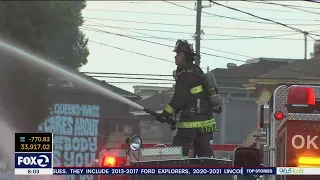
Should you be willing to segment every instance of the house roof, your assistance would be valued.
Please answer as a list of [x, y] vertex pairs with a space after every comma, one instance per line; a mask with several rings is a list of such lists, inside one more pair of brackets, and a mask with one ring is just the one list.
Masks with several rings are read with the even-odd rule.
[[261, 58], [262, 60], [256, 63], [244, 64], [235, 68], [229, 69], [216, 68], [210, 72], [213, 72], [216, 78], [222, 81], [224, 79], [234, 81], [239, 79], [240, 78], [246, 80], [250, 79], [251, 78], [256, 77], [262, 74], [286, 64], [288, 63], [286, 62], [268, 61]]
[[[48, 82], [48, 86], [52, 88], [57, 88], [66, 91], [70, 91], [77, 92], [86, 93], [90, 92], [90, 88], [81, 86], [76, 83], [70, 81], [65, 78], [60, 78], [60, 76], [56, 75], [55, 77], [51, 77]], [[107, 89], [121, 96], [131, 100], [134, 101], [138, 101], [142, 99], [140, 96], [125, 90], [112, 85], [105, 82], [91, 77], [79, 72], [73, 72], [85, 79], [98, 84]]]
[[173, 94], [173, 93], [169, 91], [164, 91], [166, 92], [159, 93], [155, 95], [145, 99], [138, 101], [137, 103], [144, 107], [145, 107], [156, 110], [162, 109], [166, 108], [165, 107], [170, 101]]
[[261, 75], [258, 77], [267, 78], [291, 79], [293, 79], [319, 77], [320, 75], [319, 69], [320, 65], [320, 58], [313, 58], [309, 60], [303, 60], [297, 61], [281, 66], [281, 67], [268, 72]]
[[[215, 75], [217, 83], [221, 91], [227, 91], [229, 86], [229, 89], [233, 89], [238, 92], [241, 91], [240, 88], [243, 88], [243, 84], [247, 83], [250, 78], [256, 77], [273, 69], [280, 67], [280, 66], [289, 63], [287, 62], [267, 61], [267, 58], [261, 58], [259, 62], [255, 63], [246, 64], [230, 69], [217, 68], [211, 71]], [[169, 91], [160, 93], [145, 99], [138, 101], [137, 103], [145, 107], [156, 110], [160, 110], [164, 108], [170, 101], [173, 93]], [[238, 87], [240, 89], [234, 89]], [[245, 89], [242, 91], [246, 91]]]

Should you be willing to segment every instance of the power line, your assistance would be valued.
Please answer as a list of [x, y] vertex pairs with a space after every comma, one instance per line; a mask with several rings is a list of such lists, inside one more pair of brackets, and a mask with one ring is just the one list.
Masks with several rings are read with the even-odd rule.
[[146, 82], [123, 82], [119, 81], [115, 82], [109, 82], [109, 81], [106, 83], [113, 84], [133, 84], [137, 85], [135, 84], [150, 85], [174, 85], [174, 83], [160, 83]]
[[[137, 80], [153, 80], [157, 81], [158, 80], [163, 81], [164, 80], [158, 79], [146, 78], [142, 78], [136, 77], [138, 78], [130, 78], [132, 77], [128, 78], [128, 79]], [[229, 81], [215, 81], [218, 83], [222, 83], [237, 84], [243, 84], [243, 82]], [[118, 78], [118, 77], [101, 76], [91, 76], [89, 77], [98, 78]], [[175, 80], [173, 80], [165, 79], [165, 81], [170, 81], [175, 82]], [[127, 79], [127, 77], [122, 77], [124, 78], [119, 78], [121, 79]], [[139, 82], [130, 82], [133, 83], [141, 83]], [[154, 84], [151, 82], [150, 82], [150, 83]], [[173, 84], [175, 83], [170, 83]], [[121, 82], [120, 80], [119, 82]], [[162, 84], [163, 82], [161, 83]], [[164, 82], [165, 83], [167, 82]]]
[[[232, 17], [219, 15], [211, 13], [205, 12], [203, 11], [204, 14], [212, 15], [213, 16], [223, 18], [234, 20], [240, 21], [253, 23], [266, 24], [274, 25], [275, 24], [273, 20], [269, 21], [273, 23], [270, 23], [258, 21], [247, 20], [239, 18]], [[171, 2], [165, 1], [167, 0], [161, 0], [168, 3], [185, 9], [189, 9], [190, 10], [195, 11], [194, 9], [184, 6]], [[304, 25], [306, 26], [311, 25], [315, 26], [319, 24], [286, 24], [289, 25]], [[213, 3], [215, 3], [211, 0], [208, 0]], [[225, 6], [221, 4], [220, 4], [218, 5]], [[231, 6], [230, 8], [232, 8]], [[235, 9], [234, 7], [233, 9]], [[261, 19], [260, 17], [259, 19]]]
[[244, 57], [249, 58], [256, 58], [254, 57], [245, 55], [231, 52], [220, 50], [215, 49], [211, 48], [203, 47], [203, 46], [200, 48], [211, 50], [225, 53], [230, 54], [231, 54]]
[[[151, 12], [133, 11], [114, 10], [104, 9], [85, 9], [83, 10], [92, 11], [96, 11], [109, 12], [124, 13], [141, 14], [156, 15], [173, 16], [191, 17], [194, 17], [194, 15], [189, 14], [167, 13], [159, 13]], [[320, 20], [312, 19], [282, 19], [277, 18], [274, 20], [283, 20], [306, 21], [320, 21]], [[235, 18], [249, 19], [253, 19], [255, 18], [245, 17], [236, 17]], [[201, 17], [212, 17], [212, 15], [204, 15]], [[264, 9], [264, 10], [277, 11], [277, 10], [268, 9]], [[255, 9], [257, 8], [253, 8], [251, 9]]]
[[[217, 82], [218, 83], [239, 84], [243, 84], [243, 81], [240, 80], [251, 79], [263, 79], [268, 82], [268, 81], [272, 82], [275, 80], [285, 80], [283, 81], [290, 80], [309, 80], [313, 81], [316, 80], [316, 81], [320, 80], [320, 78], [306, 78], [308, 79], [302, 78], [277, 78], [267, 77], [267, 81], [265, 77], [244, 77], [234, 76], [236, 77], [229, 76], [225, 77], [217, 76], [215, 77], [219, 79]], [[103, 74], [109, 74], [110, 73], [98, 73], [92, 72], [90, 73], [85, 73], [89, 76], [95, 78], [115, 78], [126, 79], [126, 80], [130, 79], [135, 80], [144, 80], [163, 81], [175, 81], [171, 79], [159, 79], [155, 78], [135, 77], [127, 77], [111, 76], [107, 76]], [[175, 83], [163, 82], [159, 83], [155, 82], [128, 82], [118, 81], [120, 82], [116, 82], [112, 81], [114, 82], [107, 82], [109, 83], [113, 83], [132, 84], [173, 84]], [[309, 73], [308, 73], [293, 69], [290, 70], [301, 73], [315, 76], [319, 76], [319, 74]], [[141, 75], [145, 75], [158, 76], [157, 74], [134, 74], [139, 76]], [[111, 73], [114, 74], [122, 75], [127, 74], [131, 74], [129, 73]], [[222, 81], [222, 79], [232, 79], [232, 81]], [[95, 75], [91, 75], [93, 74], [102, 74], [102, 75], [99, 76]], [[173, 76], [171, 75], [160, 75], [163, 76]], [[235, 79], [239, 79], [239, 81], [235, 81]]]
[[[255, 57], [240, 54], [232, 52], [225, 51], [211, 48], [203, 47], [201, 48], [215, 51], [222, 52], [229, 54], [231, 54], [244, 57], [250, 58], [254, 58]], [[156, 37], [148, 34], [142, 33], [141, 33], [133, 31], [129, 31], [131, 32], [140, 34], [149, 36], [150, 37]], [[119, 29], [121, 29], [121, 27], [116, 28]], [[100, 24], [99, 22], [98, 24]]]
[[153, 80], [168, 81], [176, 81], [173, 79], [163, 79], [153, 78], [137, 77], [124, 77], [114, 76], [98, 75], [90, 75], [90, 77], [103, 78], [108, 78], [121, 79], [125, 79], [140, 80]]
[[[91, 21], [88, 22], [90, 22], [98, 24], [99, 25], [86, 24], [86, 26], [95, 26], [100, 27], [117, 28], [133, 30], [142, 31], [158, 32], [171, 33], [184, 34], [188, 34], [192, 35], [195, 33], [179, 31], [159, 30], [161, 29], [138, 28], [126, 27], [112, 26], [95, 22]], [[221, 29], [237, 30], [250, 31], [263, 31], [280, 32], [292, 32], [287, 30], [282, 30], [264, 29], [250, 29], [244, 28], [226, 27], [218, 26], [214, 27], [210, 26], [210, 28]], [[206, 33], [206, 35], [213, 35], [215, 34]], [[191, 24], [190, 27], [192, 26]]]
[[[91, 77], [92, 77], [96, 76], [92, 74], [109, 75], [116, 75], [133, 76], [153, 76], [158, 77], [156, 76], [163, 77], [171, 77], [174, 75], [164, 74], [146, 74], [128, 73], [114, 73], [96, 72], [80, 72], [86, 74]], [[222, 77], [224, 76], [217, 76], [216, 74], [216, 78], [219, 79], [256, 79], [267, 79], [264, 77], [244, 76], [238, 77], [240, 76], [228, 76]], [[272, 80], [270, 81], [284, 79], [292, 80], [301, 79], [305, 79], [303, 78], [282, 78], [272, 77], [268, 77], [266, 78]], [[307, 80], [320, 80], [320, 77], [318, 78], [307, 78]], [[320, 74], [314, 74], [312, 75], [320, 76], [320, 75]], [[301, 72], [293, 69], [290, 69], [295, 71], [297, 72]], [[110, 76], [113, 77], [120, 77], [118, 76]], [[108, 77], [106, 76], [100, 76], [103, 77]], [[305, 73], [304, 71], [303, 73]], [[159, 80], [161, 80], [160, 78]]]
[[[277, 3], [269, 2], [262, 0], [260, 1], [264, 2], [264, 4], [274, 5], [283, 7], [296, 10], [309, 13], [316, 14], [320, 15], [320, 13], [306, 10], [302, 9], [289, 5], [281, 4]], [[251, 1], [245, 0], [243, 1], [249, 2]]]
[[[240, 54], [231, 52], [225, 51], [214, 49], [212, 48], [202, 47], [203, 49], [207, 49], [225, 53], [230, 54], [241, 56], [244, 57], [253, 58], [255, 57]], [[119, 29], [127, 31], [127, 28], [119, 27], [110, 26], [95, 22], [92, 22], [101, 25], [104, 25], [104, 27], [107, 27]], [[153, 38], [159, 39], [159, 37], [147, 34], [134, 31], [128, 31], [131, 32], [139, 34], [146, 35]], [[261, 37], [249, 37], [250, 40], [252, 38], [271, 38], [275, 36], [263, 36]], [[235, 38], [237, 39], [223, 39], [223, 40], [234, 40], [239, 40], [239, 38]], [[299, 33], [294, 33], [292, 34], [284, 34], [284, 36], [287, 35], [301, 34]], [[165, 39], [160, 37], [161, 39], [168, 40], [174, 40], [169, 38], [167, 38]], [[302, 40], [300, 39], [287, 39], [290, 40]], [[242, 39], [248, 39], [248, 38], [240, 38], [240, 41]], [[314, 32], [319, 31], [317, 30], [313, 31], [311, 32]], [[274, 35], [277, 36], [283, 36], [281, 35]], [[279, 38], [272, 38], [275, 39], [281, 39]], [[96, 29], [99, 31], [102, 31], [98, 29]], [[221, 38], [217, 40], [222, 40]], [[135, 29], [133, 28], [128, 28], [131, 29]], [[171, 31], [167, 31], [165, 32], [169, 32]], [[146, 37], [141, 37], [144, 38]], [[91, 22], [93, 21], [89, 21]], [[179, 33], [181, 33], [180, 31]], [[242, 60], [241, 62], [243, 62]]]
[[[254, 10], [267, 11], [275, 12], [286, 13], [292, 13], [292, 11], [281, 10], [275, 9], [267, 9], [263, 8], [249, 7], [244, 6], [232, 5], [232, 7], [235, 7], [243, 9], [250, 9]], [[247, 17], [246, 19], [248, 19]], [[251, 19], [253, 19], [252, 17]]]
[[[309, 78], [305, 79], [301, 78], [272, 78], [250, 77], [217, 77], [219, 76], [215, 77], [220, 79], [216, 81], [218, 82], [216, 83], [221, 83], [238, 84], [242, 84], [245, 82], [241, 81], [229, 81], [231, 80], [226, 81], [220, 80], [223, 79], [235, 79], [235, 78], [240, 80], [255, 79], [263, 79], [267, 82], [272, 82], [275, 80], [280, 80], [284, 79], [289, 80], [312, 80], [316, 81], [320, 80], [320, 78]], [[171, 79], [161, 79], [151, 78], [133, 77], [125, 77], [109, 76], [105, 76], [101, 75], [101, 76], [90, 75], [90, 77], [99, 78], [110, 78], [119, 79], [123, 79], [130, 80], [128, 79], [135, 80], [144, 80], [163, 81], [170, 81], [175, 82], [175, 80]], [[134, 83], [140, 83], [138, 82], [131, 82]], [[167, 83], [169, 82], [165, 82], [163, 83]], [[299, 72], [301, 71], [296, 71]], [[121, 80], [120, 82], [122, 82]]]
[[[152, 22], [138, 21], [130, 20], [126, 20], [114, 19], [104, 18], [88, 17], [84, 17], [84, 19], [101, 20], [107, 21], [120, 22], [132, 23], [143, 24], [147, 24], [160, 25], [173, 26], [190, 27], [194, 27], [194, 25], [186, 24], [176, 24], [168, 23]], [[316, 26], [319, 24], [287, 24], [289, 25], [293, 25], [310, 26]], [[218, 27], [205, 26], [201, 26], [204, 28], [216, 28]], [[263, 24], [271, 24], [273, 23], [269, 23], [261, 22]], [[241, 28], [236, 28], [239, 29]], [[203, 13], [205, 13], [204, 11]]]
[[143, 56], [150, 58], [156, 59], [159, 60], [168, 62], [173, 63], [175, 62], [171, 61], [165, 59], [152, 56], [148, 55], [144, 54], [146, 53], [141, 53], [135, 52], [121, 48], [113, 46], [103, 43], [92, 40], [88, 40], [91, 42], [105, 46], [116, 49], [130, 53]]
[[[256, 18], [271, 22], [274, 22], [272, 23], [277, 24], [291, 29], [297, 32], [303, 33], [306, 31], [303, 31], [297, 28], [292, 27], [287, 24], [280, 23], [276, 21], [275, 21], [265, 18], [249, 13], [238, 9], [223, 5], [219, 3], [212, 1], [214, 0], [208, 0], [214, 4], [230, 9], [234, 10], [235, 11], [243, 13], [253, 17], [257, 17]], [[315, 40], [314, 38], [307, 34], [310, 37]]]
[[[117, 27], [116, 29], [121, 29], [121, 30], [133, 33], [138, 34], [150, 36], [149, 34], [142, 33], [130, 30], [126, 29], [122, 29], [121, 27]], [[100, 24], [100, 23], [93, 22], [93, 23]], [[113, 28], [115, 27], [111, 27], [109, 28]], [[95, 28], [90, 28], [93, 29]], [[85, 27], [84, 25], [83, 27]], [[98, 28], [98, 30], [99, 30], [99, 29]], [[90, 30], [89, 29], [89, 31], [90, 31]]]
[[[234, 7], [246, 9], [253, 9], [260, 10], [271, 11], [285, 13], [295, 13], [292, 11], [281, 10], [275, 9], [269, 9], [257, 8], [249, 7], [239, 6], [235, 5], [237, 6], [231, 5]], [[320, 9], [320, 8], [315, 8], [311, 7], [299, 6], [291, 5], [289, 6], [296, 7], [300, 7], [308, 9], [308, 8], [313, 9]], [[253, 3], [258, 3], [263, 4], [262, 2], [254, 1], [247, 1]], [[274, 18], [271, 19], [278, 20], [286, 20], [284, 19], [275, 18], [277, 19]], [[309, 21], [310, 20], [298, 19], [297, 20], [305, 21]]]
[[80, 73], [89, 74], [95, 74], [110, 75], [125, 75], [140, 76], [153, 76], [168, 77], [172, 77], [172, 75], [158, 74], [145, 74], [129, 73], [112, 73], [96, 72], [82, 72]]
[[[116, 49], [126, 52], [142, 56], [150, 58], [159, 60], [172, 63], [176, 63], [172, 61], [171, 61], [161, 58], [148, 55], [144, 54], [145, 53], [140, 53], [132, 51], [117, 47], [113, 46], [103, 43], [92, 40], [89, 40], [89, 42], [91, 42], [105, 46]], [[203, 69], [206, 69], [202, 67], [200, 67]], [[226, 58], [225, 56], [224, 58]]]
[[302, 0], [304, 1], [312, 3], [320, 3], [319, 1], [309, 0]]
[[[312, 7], [306, 6], [292, 5], [288, 5], [286, 6], [295, 7], [301, 8], [312, 9], [318, 9], [319, 11], [320, 7]], [[260, 2], [258, 1], [248, 1], [244, 0], [244, 1], [252, 3], [265, 4], [266, 4], [265, 1]]]
[[233, 58], [226, 57], [224, 56], [216, 55], [211, 53], [201, 52], [201, 54], [215, 57], [226, 59], [239, 62], [243, 62], [246, 63], [246, 61], [245, 60], [241, 60]]
[[[114, 33], [107, 31], [102, 31], [105, 33], [114, 35], [123, 37], [132, 39], [136, 40], [150, 43], [159, 45], [168, 47], [172, 47], [169, 45], [165, 44], [152, 41], [141, 39], [133, 37], [126, 35], [115, 33]], [[201, 52], [201, 54], [207, 55], [211, 56], [216, 57], [227, 59], [235, 61], [243, 62], [247, 62], [246, 61], [232, 58], [221, 56], [216, 55], [209, 53]], [[103, 44], [107, 46], [110, 46], [103, 43], [99, 43], [99, 44]], [[120, 51], [120, 48], [116, 48], [119, 49]], [[94, 42], [97, 43], [99, 42]], [[166, 61], [168, 61], [167, 59]]]
[[[172, 47], [169, 45], [160, 43], [152, 41], [145, 40], [141, 39], [126, 35], [104, 31], [100, 31], [105, 33], [119, 36], [132, 39], [136, 40], [150, 43], [159, 45], [168, 47]], [[201, 52], [201, 54], [215, 57], [226, 59], [239, 62], [246, 62], [245, 60], [241, 60], [233, 58], [231, 58], [223, 56], [216, 55], [211, 53]], [[136, 53], [131, 51], [125, 50], [125, 51], [133, 53], [142, 55], [142, 53]], [[111, 47], [111, 46], [108, 45], [103, 43], [95, 42], [96, 43], [104, 45]], [[153, 56], [145, 55], [145, 56], [154, 58]], [[125, 49], [120, 48], [116, 48], [116, 49], [123, 50]], [[155, 58], [157, 59], [161, 59], [163, 60], [162, 58]], [[165, 60], [165, 61], [169, 61], [167, 60]]]
[[[215, 34], [216, 36], [229, 37], [236, 37], [234, 38], [204, 38], [201, 40], [208, 40], [206, 41], [215, 40], [213, 41], [220, 40], [241, 40], [260, 39], [268, 39], [287, 40], [302, 40], [304, 39], [284, 38], [277, 38], [279, 37], [293, 35], [297, 35], [301, 33], [290, 33], [288, 34], [273, 35], [265, 36], [241, 36], [231, 35]], [[176, 38], [162, 37], [149, 35], [145, 36], [127, 35], [126, 36], [130, 37], [134, 37], [150, 39], [170, 40], [176, 40]], [[92, 28], [84, 26], [82, 27], [87, 28], [89, 29], [84, 29], [91, 31], [104, 33], [104, 30]], [[187, 40], [194, 40], [192, 39], [184, 39]]]

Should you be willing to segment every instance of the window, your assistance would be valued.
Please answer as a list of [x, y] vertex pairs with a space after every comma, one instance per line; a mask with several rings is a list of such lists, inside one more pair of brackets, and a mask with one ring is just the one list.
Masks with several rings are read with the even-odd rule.
[[132, 134], [132, 126], [128, 125], [124, 125], [123, 128], [123, 132], [127, 134]]
[[269, 106], [270, 105], [266, 104], [264, 106], [264, 122], [266, 125], [269, 121], [270, 113], [269, 109], [270, 111]]
[[132, 131], [132, 126], [130, 125], [116, 125], [116, 132], [119, 133], [132, 134], [133, 130]]
[[270, 112], [269, 105], [267, 104], [264, 105], [261, 105], [259, 110], [260, 114], [259, 119], [258, 127], [262, 127], [260, 125], [263, 123], [264, 128], [261, 130], [264, 130], [265, 126], [266, 128], [269, 122]]

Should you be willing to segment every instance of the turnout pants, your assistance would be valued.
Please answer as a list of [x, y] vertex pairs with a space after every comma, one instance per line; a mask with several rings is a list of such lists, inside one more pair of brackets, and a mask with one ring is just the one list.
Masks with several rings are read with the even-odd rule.
[[212, 132], [210, 133], [204, 133], [199, 130], [201, 129], [191, 129], [185, 128], [183, 129], [178, 129], [176, 136], [173, 138], [173, 142], [172, 145], [175, 146], [182, 146], [183, 154], [183, 156], [188, 156], [190, 148], [191, 143], [193, 144], [194, 152], [194, 156], [203, 157], [211, 157], [213, 156], [213, 152], [210, 143], [211, 138], [212, 140]]

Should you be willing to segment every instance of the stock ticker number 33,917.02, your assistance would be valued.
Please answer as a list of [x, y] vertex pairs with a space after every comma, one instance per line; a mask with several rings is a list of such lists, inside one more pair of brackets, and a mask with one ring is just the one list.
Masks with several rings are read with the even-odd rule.
[[51, 144], [21, 144], [21, 150], [34, 151], [34, 150], [37, 151], [49, 150], [51, 148]]

